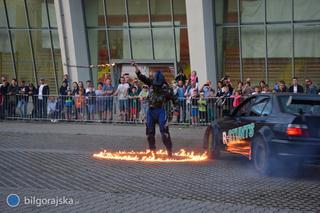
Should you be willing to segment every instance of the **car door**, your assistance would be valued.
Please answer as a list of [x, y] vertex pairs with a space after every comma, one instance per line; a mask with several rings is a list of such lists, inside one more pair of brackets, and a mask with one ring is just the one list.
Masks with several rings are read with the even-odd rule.
[[241, 142], [238, 146], [238, 153], [242, 154], [250, 158], [251, 154], [251, 145], [252, 139], [256, 133], [262, 126], [267, 125], [266, 121], [268, 117], [272, 111], [272, 100], [270, 96], [264, 95], [260, 95], [250, 102], [249, 110], [243, 115], [239, 117], [239, 127], [237, 132], [238, 136]]
[[245, 118], [251, 106], [255, 101], [256, 97], [247, 98], [247, 99], [236, 108], [228, 119], [225, 119], [222, 126], [222, 137], [224, 150], [229, 152], [243, 155], [249, 157], [250, 151], [248, 148], [249, 141], [248, 143], [247, 139], [251, 126], [247, 124], [250, 122], [242, 120], [244, 116]]
[[223, 142], [226, 151], [243, 155], [250, 158], [251, 154], [251, 138], [255, 135], [255, 131], [261, 127], [265, 122], [272, 109], [272, 105], [270, 97], [266, 95], [262, 95], [258, 96], [254, 96], [244, 101], [232, 114], [232, 118], [224, 125], [225, 127], [223, 133]]

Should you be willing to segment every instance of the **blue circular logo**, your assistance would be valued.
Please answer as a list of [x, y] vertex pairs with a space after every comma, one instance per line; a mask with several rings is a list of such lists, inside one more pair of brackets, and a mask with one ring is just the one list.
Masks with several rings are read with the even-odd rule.
[[13, 207], [17, 207], [19, 205], [20, 201], [20, 197], [16, 194], [11, 194], [7, 196], [7, 201], [6, 199], [8, 206]]

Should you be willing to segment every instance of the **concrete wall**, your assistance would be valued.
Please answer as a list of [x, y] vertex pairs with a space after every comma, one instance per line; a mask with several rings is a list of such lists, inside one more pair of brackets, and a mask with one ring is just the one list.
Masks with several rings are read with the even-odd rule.
[[[61, 47], [62, 63], [72, 65], [89, 65], [89, 61], [86, 36], [84, 19], [81, 0], [55, 0], [55, 7], [57, 18], [58, 29], [60, 46]], [[85, 81], [91, 78], [90, 75], [90, 69], [86, 68], [72, 67], [63, 66], [64, 73], [68, 73], [73, 81]]]
[[196, 70], [198, 74], [199, 78], [200, 84], [202, 84], [207, 80], [211, 80], [214, 86], [216, 84], [217, 78], [215, 66], [214, 35], [213, 8], [213, 4], [211, 0], [186, 0], [187, 19], [188, 29], [189, 44], [190, 58], [191, 70]]

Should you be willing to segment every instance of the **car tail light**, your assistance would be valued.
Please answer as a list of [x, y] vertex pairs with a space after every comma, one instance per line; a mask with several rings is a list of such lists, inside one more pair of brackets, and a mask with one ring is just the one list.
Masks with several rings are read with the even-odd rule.
[[286, 132], [288, 136], [308, 136], [308, 129], [306, 125], [294, 124], [289, 124], [287, 128], [287, 131]]

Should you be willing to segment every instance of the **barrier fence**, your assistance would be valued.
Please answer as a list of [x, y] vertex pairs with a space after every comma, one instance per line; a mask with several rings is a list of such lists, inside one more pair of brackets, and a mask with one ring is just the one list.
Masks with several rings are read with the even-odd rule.
[[[30, 96], [26, 95], [10, 95], [2, 97], [2, 105], [0, 105], [0, 119], [7, 119], [36, 120], [50, 120], [51, 122], [64, 121], [102, 122], [115, 123], [142, 123], [146, 122], [146, 117], [148, 108], [148, 104], [147, 100], [140, 97], [129, 97], [125, 99], [120, 99], [116, 96], [85, 96], [81, 95], [69, 96], [43, 96], [34, 95]], [[233, 107], [233, 98], [221, 98], [213, 97], [211, 98], [180, 98], [178, 101], [178, 106], [174, 107], [172, 103], [168, 103], [164, 106], [167, 113], [168, 119], [171, 124], [200, 125], [206, 125], [218, 118], [222, 116], [223, 111], [226, 110], [232, 111]]]

